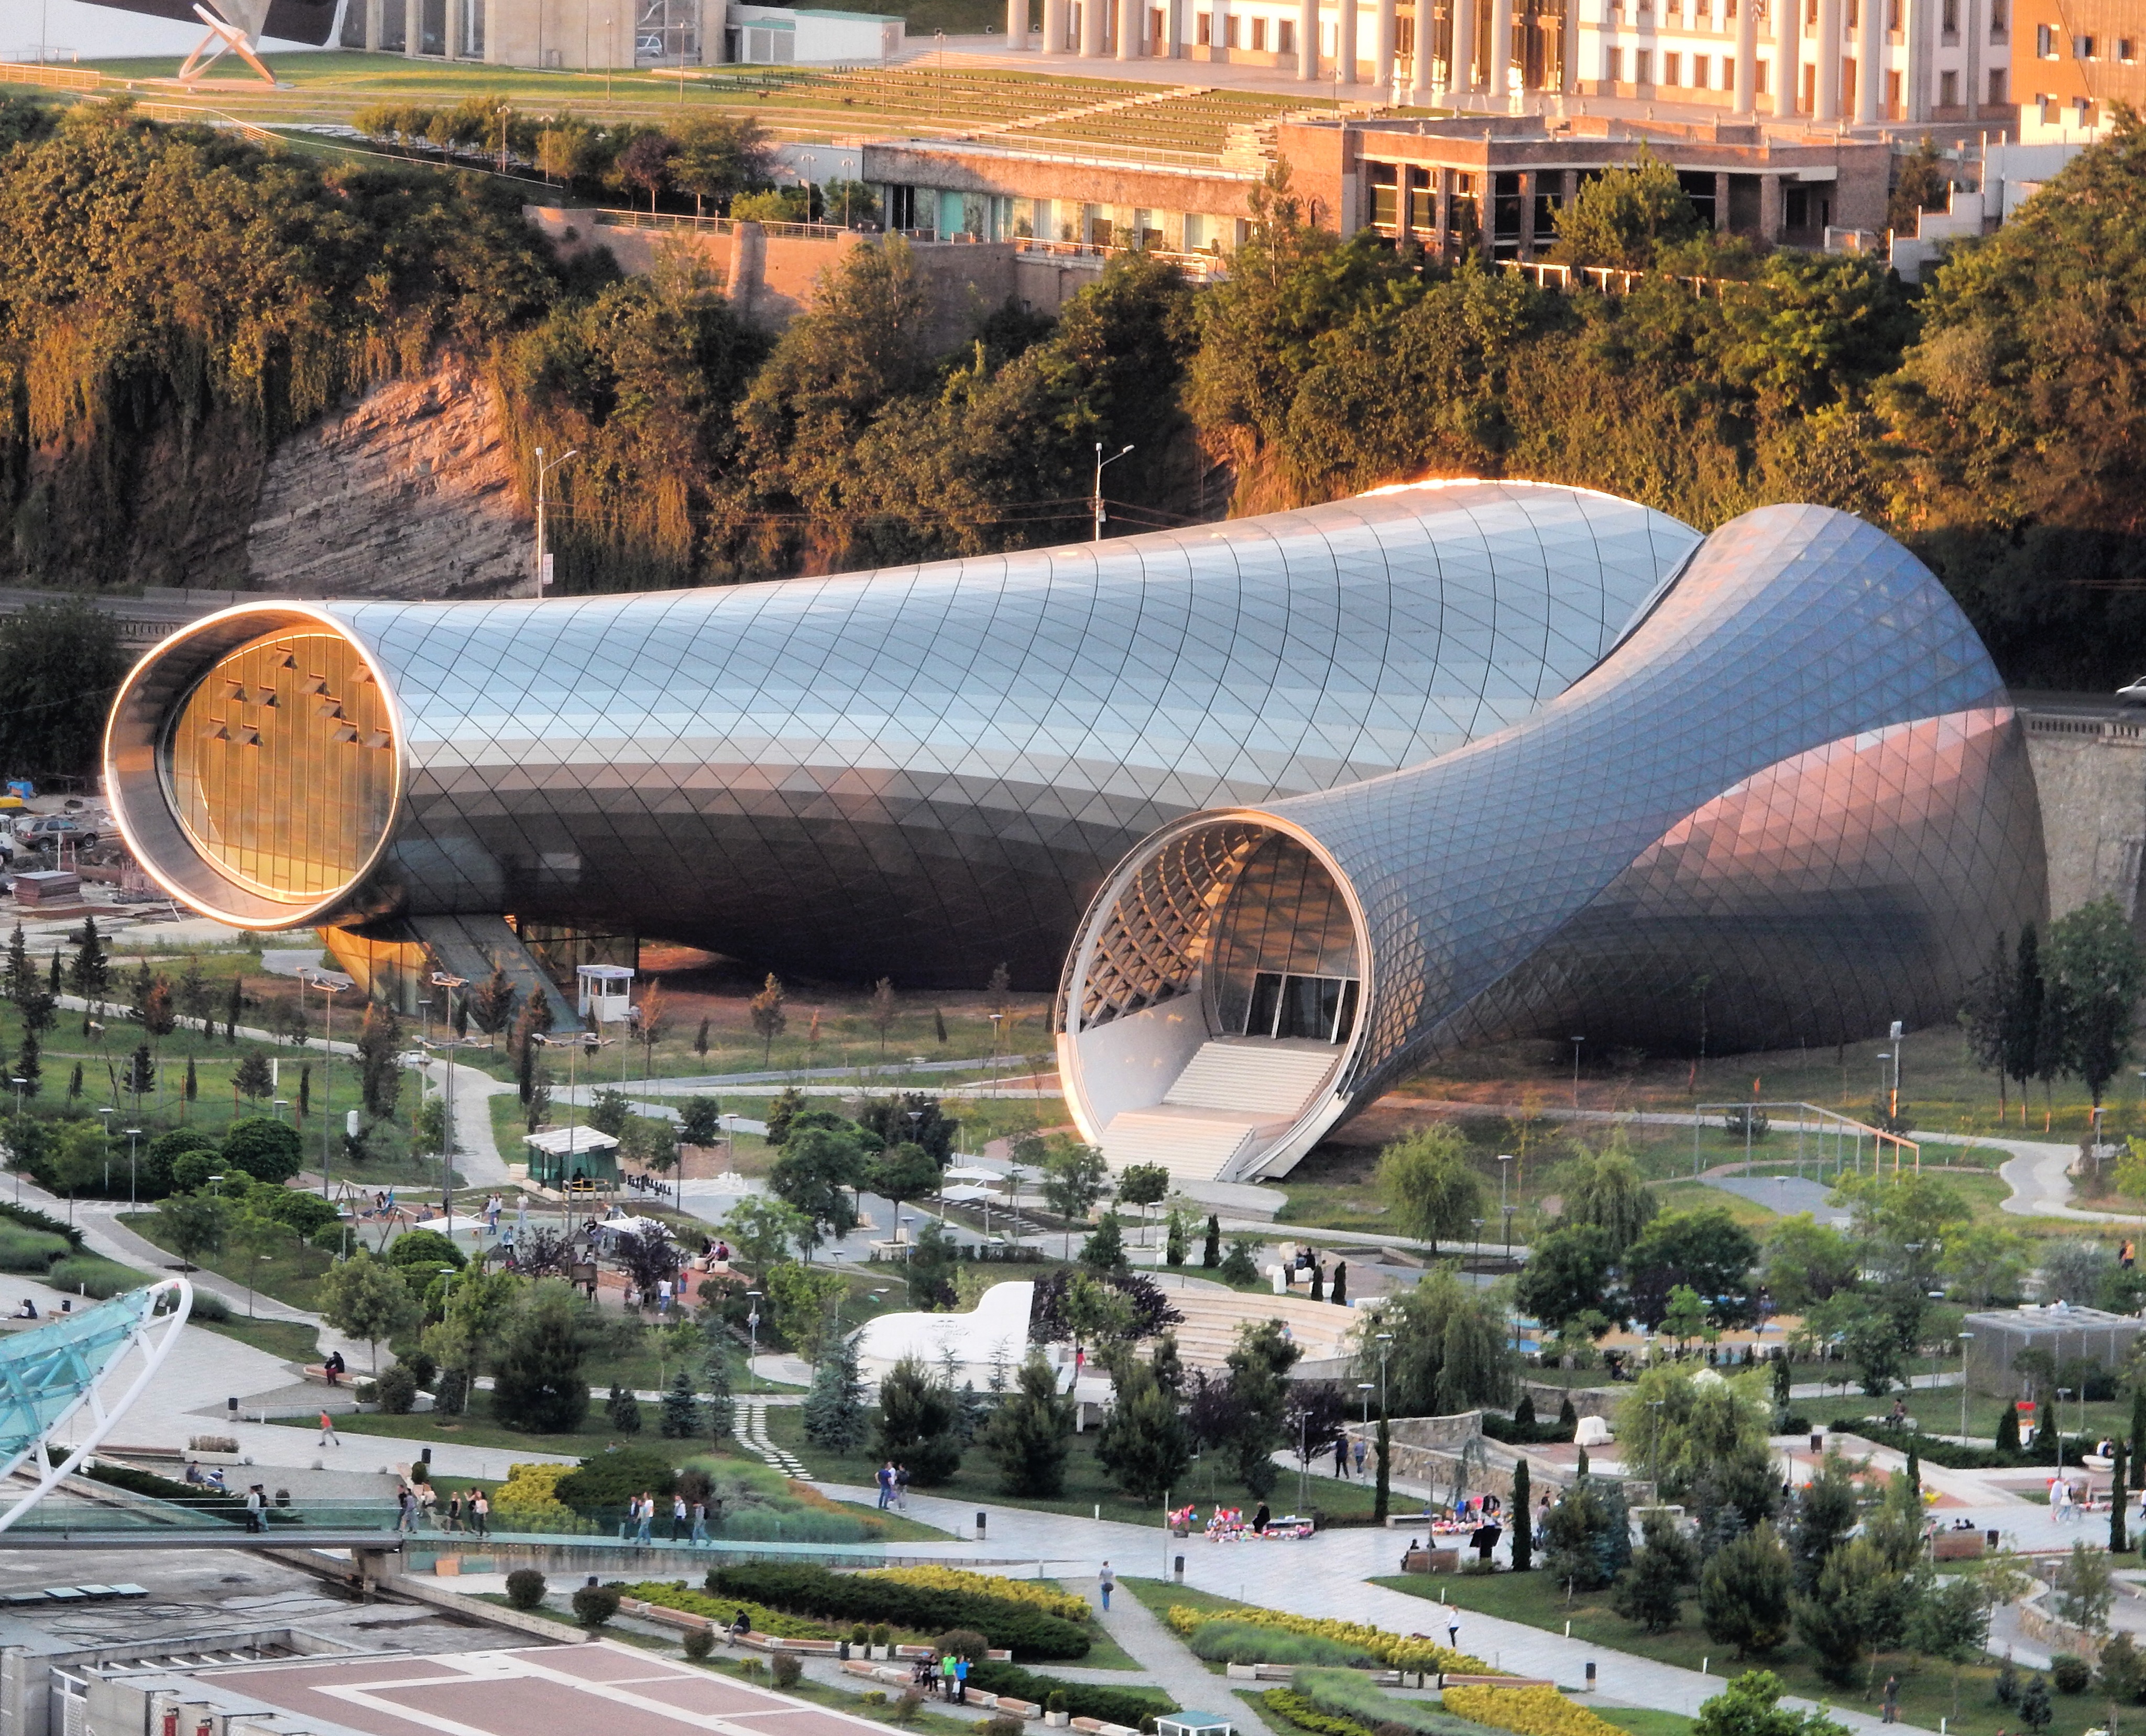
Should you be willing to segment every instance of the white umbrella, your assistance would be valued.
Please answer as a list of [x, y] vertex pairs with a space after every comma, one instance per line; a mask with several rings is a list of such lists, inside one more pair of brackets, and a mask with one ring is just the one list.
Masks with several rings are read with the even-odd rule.
[[943, 1171], [944, 1177], [958, 1182], [1002, 1183], [1006, 1178], [1003, 1173], [975, 1165], [956, 1165]]
[[980, 1200], [996, 1200], [999, 1197], [989, 1188], [970, 1184], [962, 1184], [942, 1190], [940, 1197], [951, 1203], [974, 1203]]

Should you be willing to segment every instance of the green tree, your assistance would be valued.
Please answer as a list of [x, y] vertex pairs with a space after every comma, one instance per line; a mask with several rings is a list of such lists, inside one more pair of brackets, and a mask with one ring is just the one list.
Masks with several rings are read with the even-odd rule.
[[1043, 1171], [1041, 1190], [1051, 1211], [1061, 1217], [1065, 1227], [1065, 1255], [1070, 1258], [1071, 1227], [1077, 1222], [1085, 1221], [1092, 1208], [1108, 1190], [1109, 1170], [1100, 1150], [1061, 1135], [1053, 1135], [1046, 1140], [1041, 1166]]
[[451, 1153], [450, 1126], [444, 1095], [436, 1093], [424, 1096], [412, 1120], [412, 1153], [419, 1157], [445, 1157]]
[[1276, 1482], [1277, 1470], [1270, 1455], [1284, 1440], [1283, 1421], [1290, 1399], [1288, 1376], [1302, 1352], [1284, 1333], [1280, 1321], [1270, 1319], [1240, 1325], [1235, 1344], [1225, 1358], [1228, 1395], [1234, 1407], [1235, 1424], [1232, 1438], [1237, 1480], [1256, 1498], [1264, 1499]]
[[299, 1173], [302, 1162], [302, 1141], [296, 1129], [272, 1117], [253, 1116], [235, 1122], [224, 1138], [221, 1153], [227, 1165], [242, 1170], [257, 1181], [275, 1184], [287, 1182]]
[[959, 1405], [951, 1390], [912, 1354], [899, 1359], [881, 1379], [875, 1455], [908, 1469], [912, 1480], [923, 1487], [936, 1486], [950, 1479], [960, 1466]]
[[316, 1302], [324, 1319], [337, 1329], [368, 1341], [374, 1371], [377, 1372], [377, 1343], [417, 1329], [422, 1319], [421, 1307], [397, 1266], [375, 1259], [362, 1247], [347, 1260], [340, 1261], [318, 1280]]
[[802, 1407], [802, 1421], [806, 1437], [826, 1451], [846, 1456], [861, 1449], [869, 1433], [864, 1400], [864, 1386], [860, 1374], [853, 1337], [835, 1334], [827, 1339], [815, 1369], [813, 1383]]
[[1634, 1554], [1628, 1568], [1612, 1589], [1611, 1604], [1615, 1612], [1650, 1634], [1664, 1633], [1677, 1625], [1681, 1618], [1683, 1600], [1698, 1573], [1698, 1549], [1674, 1521], [1653, 1514], [1644, 1522], [1644, 1546]]
[[1062, 1494], [1074, 1417], [1073, 1400], [1058, 1391], [1058, 1374], [1039, 1352], [1031, 1352], [1019, 1370], [1013, 1391], [1000, 1403], [983, 1430], [983, 1445], [998, 1466], [1001, 1489], [1010, 1495], [1054, 1499]]
[[2114, 1592], [2110, 1558], [2107, 1551], [2076, 1541], [2069, 1555], [2049, 1575], [2054, 1592], [2051, 1606], [2059, 1620], [2095, 1634], [2106, 1632]]
[[394, 1115], [402, 1089], [402, 1076], [399, 1059], [403, 1046], [402, 1030], [394, 1012], [380, 1001], [368, 1003], [357, 1045], [362, 1096], [367, 1115], [382, 1120]]
[[562, 1282], [546, 1279], [532, 1287], [507, 1335], [494, 1376], [493, 1415], [506, 1426], [533, 1433], [571, 1433], [579, 1429], [587, 1413], [589, 1397], [584, 1365], [587, 1348], [586, 1316], [577, 1294]]
[[1115, 1362], [1114, 1405], [1096, 1442], [1096, 1459], [1126, 1493], [1139, 1501], [1153, 1503], [1178, 1485], [1192, 1456], [1194, 1444], [1173, 1390], [1158, 1379], [1152, 1365], [1126, 1355]]
[[232, 1216], [228, 1202], [212, 1195], [178, 1194], [167, 1198], [159, 1207], [158, 1220], [165, 1240], [188, 1267], [197, 1265], [204, 1257], [222, 1251]]
[[1116, 1195], [1120, 1204], [1140, 1207], [1143, 1225], [1147, 1220], [1150, 1209], [1168, 1198], [1173, 1182], [1167, 1167], [1159, 1165], [1128, 1165], [1117, 1178]]
[[1724, 1208], [1708, 1208], [1665, 1215], [1653, 1220], [1625, 1252], [1624, 1268], [1634, 1314], [1650, 1326], [1659, 1326], [1666, 1312], [1671, 1290], [1686, 1285], [1707, 1301], [1709, 1320], [1728, 1327], [1746, 1323], [1752, 1314], [1747, 1276], [1758, 1255], [1756, 1242]]
[[1699, 1599], [1703, 1624], [1710, 1639], [1733, 1646], [1739, 1658], [1776, 1649], [1789, 1634], [1791, 1568], [1788, 1554], [1770, 1522], [1764, 1524], [1734, 1539], [1718, 1549], [1701, 1573]]
[[1765, 1243], [1762, 1280], [1777, 1309], [1799, 1313], [1825, 1301], [1839, 1291], [1854, 1288], [1859, 1281], [1859, 1252], [1853, 1241], [1829, 1224], [1819, 1224], [1809, 1212], [1781, 1220]]
[[776, 1330], [807, 1360], [817, 1362], [831, 1327], [832, 1308], [846, 1293], [846, 1282], [842, 1274], [786, 1261], [767, 1268], [760, 1274]]
[[1694, 1290], [1685, 1285], [1675, 1285], [1670, 1289], [1659, 1324], [1659, 1329], [1678, 1344], [1679, 1350], [1692, 1340], [1709, 1334], [1709, 1310], [1706, 1304]]
[[676, 187], [695, 196], [697, 215], [705, 200], [725, 201], [741, 191], [766, 180], [771, 172], [770, 148], [765, 133], [752, 117], [716, 114], [697, 117], [681, 122], [675, 130], [676, 152], [671, 163], [671, 177]]
[[813, 1127], [792, 1131], [768, 1174], [769, 1190], [806, 1220], [810, 1226], [804, 1245], [816, 1248], [824, 1239], [845, 1237], [857, 1224], [853, 1191], [866, 1182], [867, 1162], [857, 1136], [831, 1128]]
[[869, 1190], [889, 1200], [898, 1223], [902, 1203], [926, 1197], [937, 1190], [942, 1175], [940, 1164], [921, 1145], [905, 1140], [888, 1148], [866, 1165], [865, 1185]]
[[1659, 1196], [1647, 1188], [1628, 1151], [1616, 1145], [1599, 1154], [1582, 1155], [1568, 1165], [1561, 1179], [1562, 1227], [1590, 1226], [1601, 1231], [1607, 1240], [1613, 1259], [1620, 1259], [1658, 1214]]
[[2052, 923], [2047, 967], [2061, 995], [2068, 1026], [2066, 1050], [2097, 1107], [2109, 1084], [2129, 1058], [2139, 995], [2146, 981], [2146, 959], [2124, 912], [2114, 898], [2105, 898], [2077, 908]]
[[259, 1050], [251, 1050], [240, 1058], [233, 1070], [232, 1079], [235, 1095], [241, 1095], [256, 1103], [272, 1094], [273, 1085], [268, 1060]]
[[0, 620], [0, 680], [10, 700], [0, 726], [0, 762], [14, 776], [83, 772], [97, 760], [103, 718], [131, 661], [121, 643], [117, 619], [96, 609], [87, 599], [77, 597], [36, 604]]
[[1699, 235], [1701, 227], [1695, 207], [1682, 188], [1675, 169], [1643, 147], [1632, 167], [1613, 167], [1585, 180], [1576, 195], [1554, 212], [1556, 237], [1548, 256], [1558, 263], [1645, 270], [1651, 266], [1660, 247]]
[[1829, 1449], [1814, 1469], [1810, 1478], [1798, 1494], [1788, 1539], [1793, 1563], [1794, 1589], [1806, 1598], [1814, 1592], [1824, 1564], [1847, 1539], [1859, 1519], [1853, 1469], [1836, 1449]]
[[1724, 1691], [1703, 1703], [1693, 1729], [1693, 1736], [1848, 1736], [1844, 1728], [1818, 1710], [1799, 1713], [1781, 1708], [1778, 1704], [1787, 1689], [1779, 1678], [1769, 1671], [1754, 1670], [1743, 1673], [1730, 1681]]
[[1614, 1583], [1631, 1557], [1628, 1509], [1619, 1489], [1587, 1473], [1583, 1453], [1581, 1474], [1547, 1514], [1544, 1523], [1545, 1566], [1553, 1582], [1574, 1592], [1593, 1591]]
[[[1510, 1400], [1515, 1366], [1503, 1306], [1490, 1298], [1463, 1287], [1449, 1266], [1429, 1270], [1411, 1290], [1395, 1295], [1358, 1333], [1357, 1379], [1386, 1380], [1392, 1408], [1401, 1415], [1449, 1414], [1472, 1408], [1501, 1408]], [[1391, 1343], [1381, 1346], [1377, 1334], [1391, 1334]]]
[[1220, 1246], [1220, 1233], [1218, 1215], [1210, 1213], [1204, 1235], [1201, 1260], [1202, 1270], [1213, 1270], [1221, 1266], [1223, 1259]]
[[69, 991], [92, 1003], [92, 1009], [98, 1009], [110, 990], [109, 955], [92, 916], [85, 918], [82, 932], [68, 967], [67, 985]]
[[789, 1259], [793, 1250], [801, 1254], [813, 1232], [812, 1220], [785, 1201], [762, 1195], [747, 1195], [731, 1209], [720, 1225], [721, 1234], [733, 1249], [735, 1260], [756, 1275]]
[[1121, 1227], [1115, 1211], [1105, 1211], [1095, 1230], [1085, 1240], [1080, 1255], [1080, 1265], [1100, 1275], [1128, 1269], [1128, 1265]]
[[1515, 1286], [1515, 1299], [1520, 1307], [1553, 1330], [1584, 1312], [1600, 1309], [1609, 1293], [1614, 1255], [1609, 1232], [1588, 1223], [1555, 1230], [1535, 1242]]
[[666, 1439], [696, 1439], [702, 1433], [700, 1416], [701, 1406], [688, 1369], [682, 1367], [677, 1370], [662, 1399], [659, 1424], [661, 1434]]
[[1859, 1537], [1836, 1548], [1823, 1562], [1809, 1595], [1794, 1599], [1794, 1629], [1816, 1658], [1820, 1674], [1837, 1686], [1854, 1680], [1866, 1649], [1876, 1641], [1880, 1600], [1899, 1583], [1899, 1576], [1872, 1540]]
[[[1527, 1459], [1521, 1455], [1515, 1464], [1512, 1483], [1512, 1519], [1510, 1554], [1511, 1570], [1518, 1574], [1532, 1571], [1535, 1524], [1530, 1474]], [[1381, 1417], [1382, 1432], [1385, 1419]]]
[[[684, 1143], [705, 1147], [716, 1145], [723, 1138], [719, 1099], [696, 1095], [686, 1100], [679, 1107], [679, 1139]], [[704, 1044], [701, 1052], [706, 1053]]]
[[1395, 1223], [1405, 1234], [1428, 1241], [1435, 1255], [1439, 1240], [1460, 1238], [1483, 1214], [1483, 1185], [1470, 1159], [1465, 1138], [1451, 1125], [1441, 1125], [1415, 1132], [1382, 1148], [1378, 1160], [1375, 1182]]

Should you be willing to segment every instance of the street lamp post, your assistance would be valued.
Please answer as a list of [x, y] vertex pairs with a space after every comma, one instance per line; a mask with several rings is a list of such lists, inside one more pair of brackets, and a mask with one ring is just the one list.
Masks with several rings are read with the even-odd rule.
[[1964, 1444], [1968, 1435], [1968, 1369], [1969, 1343], [1975, 1335], [1974, 1332], [1963, 1330], [1957, 1334], [1961, 1341], [1962, 1373], [1960, 1409], [1960, 1436]]
[[1130, 443], [1109, 458], [1103, 457], [1103, 442], [1096, 441], [1094, 447], [1095, 457], [1094, 489], [1092, 501], [1093, 522], [1093, 541], [1099, 543], [1102, 541], [1106, 517], [1101, 491], [1102, 471], [1106, 466], [1132, 452], [1135, 448]]
[[547, 522], [546, 483], [549, 473], [579, 454], [575, 448], [546, 462], [542, 446], [534, 448], [537, 461], [537, 506], [536, 518], [536, 571], [534, 596], [541, 599], [551, 579], [546, 569], [546, 545]]
[[1500, 1211], [1506, 1210], [1507, 1184], [1510, 1171], [1508, 1166], [1516, 1162], [1513, 1155], [1500, 1154], [1496, 1159], [1500, 1165]]
[[341, 974], [307, 968], [298, 973], [302, 985], [319, 990], [324, 995], [323, 1072], [322, 1103], [322, 1199], [327, 1200], [330, 1195], [331, 1141], [332, 1135], [332, 1010], [334, 996], [354, 980]]
[[1904, 1047], [1904, 1028], [1903, 1021], [1893, 1020], [1890, 1026], [1892, 1073], [1891, 1090], [1889, 1108], [1889, 1118], [1898, 1122], [1902, 1052]]
[[756, 1304], [763, 1293], [756, 1289], [747, 1292], [749, 1304], [748, 1324], [750, 1339], [748, 1369], [749, 1390], [756, 1391], [756, 1370], [754, 1365], [756, 1357], [756, 1335], [760, 1316]]
[[138, 1127], [131, 1127], [125, 1130], [129, 1140], [129, 1159], [130, 1212], [137, 1210], [137, 1141], [142, 1130]]
[[16, 1100], [13, 1157], [17, 1176], [17, 1200], [20, 1204], [22, 1190], [22, 1099], [24, 1088], [27, 1082], [25, 1077], [11, 1075]]
[[1570, 1040], [1573, 1045], [1574, 1057], [1572, 1103], [1576, 1110], [1579, 1107], [1579, 1080], [1581, 1050], [1581, 1046], [1586, 1040], [1584, 1035], [1574, 1035]]

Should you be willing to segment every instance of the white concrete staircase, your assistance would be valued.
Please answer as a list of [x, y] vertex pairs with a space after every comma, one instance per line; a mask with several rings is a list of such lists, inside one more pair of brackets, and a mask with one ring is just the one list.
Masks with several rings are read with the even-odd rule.
[[1309, 1102], [1340, 1055], [1340, 1048], [1312, 1040], [1240, 1039], [1211, 1040], [1202, 1045], [1163, 1098], [1165, 1105], [1241, 1113], [1260, 1120], [1293, 1119]]
[[1202, 1045], [1156, 1106], [1121, 1111], [1105, 1127], [1101, 1144], [1105, 1158], [1115, 1170], [1135, 1163], [1160, 1165], [1178, 1181], [1209, 1181], [1227, 1175], [1262, 1130], [1287, 1124], [1311, 1101], [1343, 1051], [1313, 1040], [1240, 1039], [1214, 1039]]
[[1222, 1368], [1243, 1324], [1270, 1319], [1283, 1319], [1305, 1361], [1318, 1361], [1347, 1354], [1350, 1338], [1360, 1318], [1351, 1309], [1295, 1295], [1270, 1296], [1190, 1286], [1165, 1290], [1168, 1302], [1185, 1317], [1175, 1329], [1180, 1357], [1188, 1365], [1209, 1369]]

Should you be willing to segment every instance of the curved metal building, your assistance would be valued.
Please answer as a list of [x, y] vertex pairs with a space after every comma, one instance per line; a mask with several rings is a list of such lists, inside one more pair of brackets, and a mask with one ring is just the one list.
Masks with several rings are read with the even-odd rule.
[[1118, 861], [1155, 829], [1201, 810], [1273, 803], [1397, 772], [1525, 719], [1592, 667], [1698, 544], [1695, 532], [1647, 508], [1585, 491], [1514, 482], [1414, 485], [1298, 512], [1001, 557], [722, 589], [529, 602], [250, 604], [206, 619], [160, 645], [125, 683], [107, 731], [107, 793], [137, 858], [173, 895], [213, 917], [258, 929], [487, 915], [695, 943], [783, 970], [913, 988], [981, 986], [1002, 960], [1021, 984], [1054, 984], [1083, 910]]
[[1465, 1044], [1522, 1035], [1723, 1050], [1859, 1038], [1894, 1020], [1949, 1020], [1998, 934], [2040, 915], [2046, 897], [2039, 810], [2020, 725], [1974, 631], [1930, 572], [1885, 535], [1838, 511], [1794, 506], [1758, 510], [1717, 531], [1636, 629], [1571, 689], [1509, 728], [1406, 770], [1273, 804], [1224, 806], [1162, 826], [1119, 866], [1093, 904], [1067, 962], [1057, 1010], [1061, 1068], [1077, 1121], [1115, 1162], [1165, 1160], [1180, 1176], [1237, 1178], [1284, 1171], [1325, 1131], [1424, 1063]]

